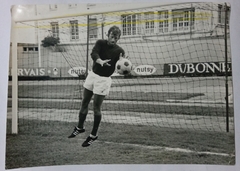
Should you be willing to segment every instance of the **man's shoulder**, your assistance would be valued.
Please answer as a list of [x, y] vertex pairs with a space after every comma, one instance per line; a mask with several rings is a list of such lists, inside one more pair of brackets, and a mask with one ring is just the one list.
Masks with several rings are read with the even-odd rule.
[[103, 44], [105, 44], [107, 41], [108, 40], [100, 39], [96, 41], [96, 43]]
[[116, 48], [122, 51], [124, 51], [122, 47], [118, 45], [116, 45]]

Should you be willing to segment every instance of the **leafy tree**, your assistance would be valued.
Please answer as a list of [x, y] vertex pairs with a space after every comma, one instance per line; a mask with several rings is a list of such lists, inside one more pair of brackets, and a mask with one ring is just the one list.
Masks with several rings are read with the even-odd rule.
[[48, 36], [44, 38], [41, 42], [42, 42], [42, 46], [45, 47], [55, 47], [59, 42], [60, 44], [60, 40], [59, 37], [56, 38], [52, 36]]

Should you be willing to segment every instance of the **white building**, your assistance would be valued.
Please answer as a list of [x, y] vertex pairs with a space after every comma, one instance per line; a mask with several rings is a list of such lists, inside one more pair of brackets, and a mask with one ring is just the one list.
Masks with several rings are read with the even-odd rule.
[[[120, 4], [61, 4], [22, 6], [16, 7], [12, 10], [17, 10], [22, 9], [21, 13], [14, 12], [14, 18], [17, 22], [17, 41], [20, 43], [18, 47], [19, 55], [18, 65], [20, 69], [29, 68], [47, 68], [48, 71], [54, 69], [61, 70], [61, 74], [54, 75], [63, 77], [69, 76], [67, 72], [71, 67], [85, 67], [88, 60], [91, 65], [90, 54], [92, 47], [97, 39], [105, 39], [108, 29], [113, 25], [119, 26], [122, 31], [122, 35], [119, 43], [130, 57], [131, 61], [136, 65], [154, 65], [157, 70], [156, 75], [164, 75], [164, 64], [173, 63], [204, 62], [215, 62], [224, 61], [224, 53], [221, 51], [224, 46], [224, 35], [225, 17], [227, 13], [227, 26], [229, 23], [229, 10], [225, 13], [225, 4], [207, 3], [148, 4]], [[41, 47], [41, 41], [48, 36], [52, 36], [61, 40], [57, 48], [52, 49]], [[44, 72], [44, 75], [51, 75], [52, 72]], [[26, 73], [20, 72], [20, 75], [26, 75]]]

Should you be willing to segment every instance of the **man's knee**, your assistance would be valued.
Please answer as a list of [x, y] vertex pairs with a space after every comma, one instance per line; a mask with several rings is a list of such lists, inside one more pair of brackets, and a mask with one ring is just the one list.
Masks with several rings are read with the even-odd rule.
[[94, 110], [94, 115], [96, 115], [100, 116], [101, 115], [101, 111], [99, 110]]
[[82, 106], [80, 110], [79, 115], [86, 115], [88, 112], [88, 106]]
[[101, 111], [100, 106], [95, 106], [93, 107], [94, 115], [101, 115]]

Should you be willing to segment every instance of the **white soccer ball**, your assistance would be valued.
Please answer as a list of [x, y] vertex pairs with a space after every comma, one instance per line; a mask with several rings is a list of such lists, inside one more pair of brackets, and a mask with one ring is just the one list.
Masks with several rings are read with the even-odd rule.
[[126, 75], [130, 73], [132, 69], [132, 65], [131, 61], [125, 58], [122, 58], [118, 60], [116, 64], [116, 69], [117, 73], [119, 73], [121, 75]]

